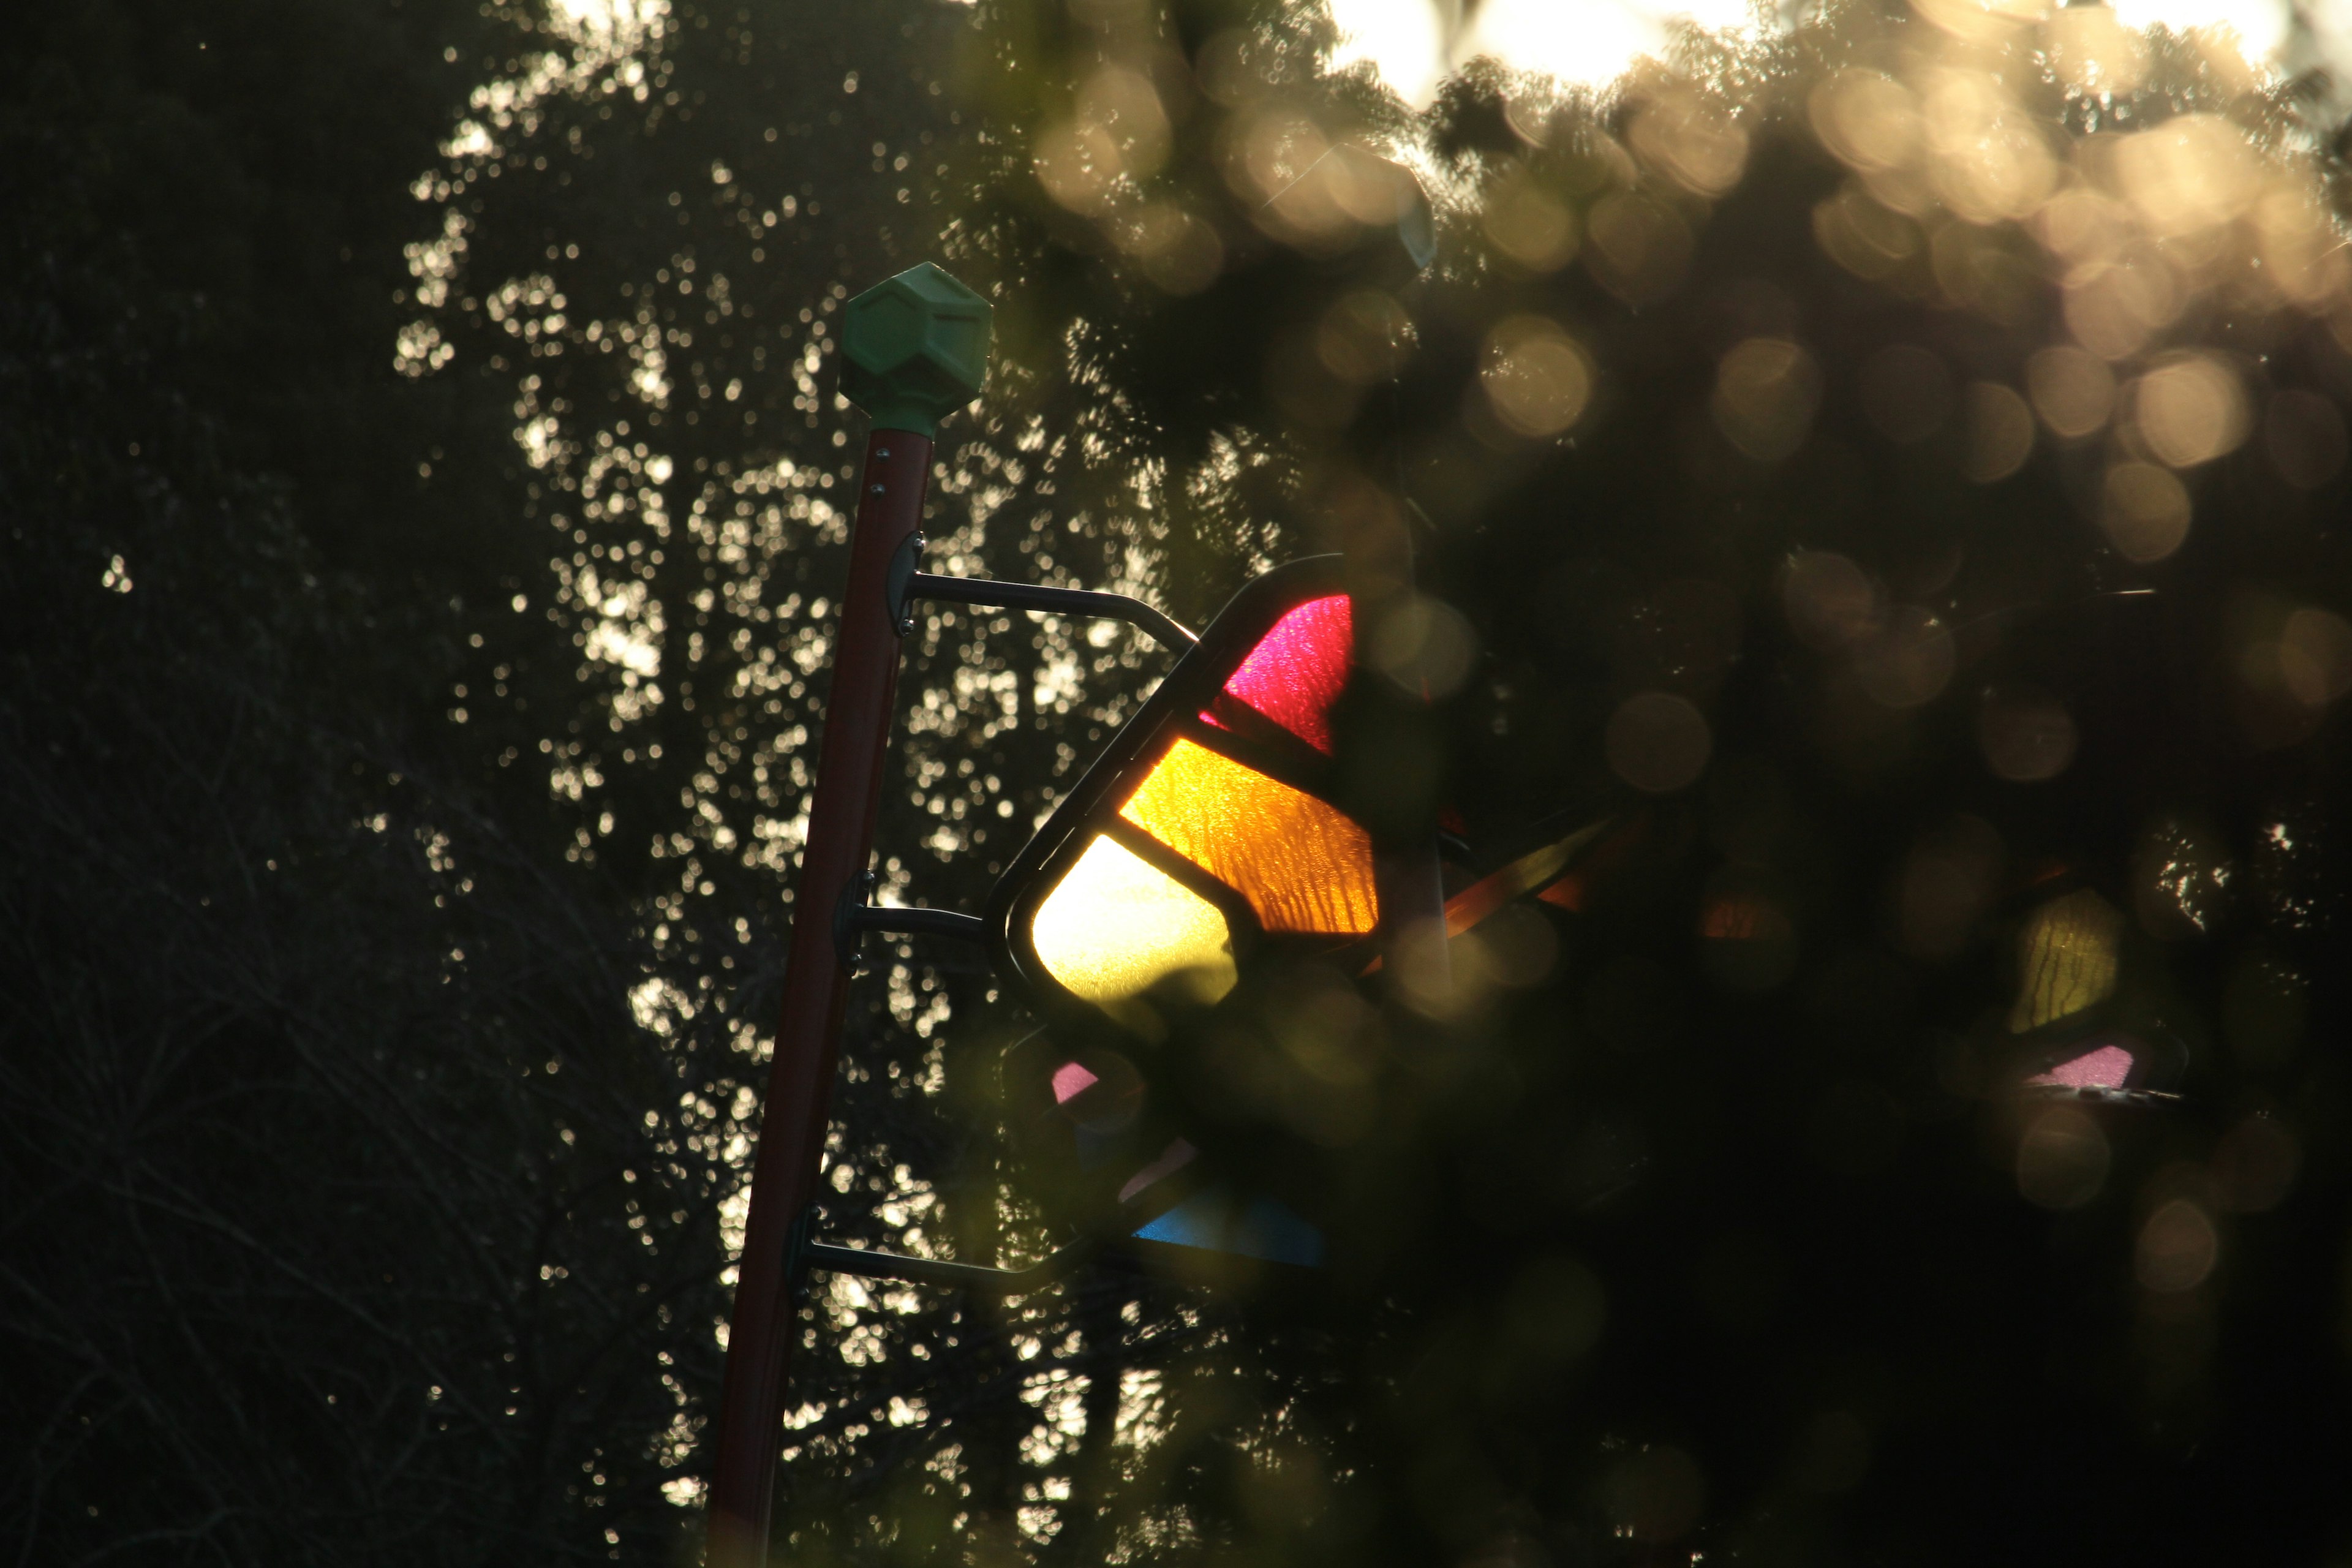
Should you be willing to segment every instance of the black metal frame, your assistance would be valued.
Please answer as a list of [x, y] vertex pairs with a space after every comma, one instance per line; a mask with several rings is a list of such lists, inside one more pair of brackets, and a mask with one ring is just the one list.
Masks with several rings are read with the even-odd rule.
[[917, 569], [927, 538], [919, 531], [909, 536], [891, 563], [887, 584], [889, 620], [902, 637], [912, 630], [911, 601], [919, 598], [971, 605], [1120, 620], [1140, 628], [1163, 646], [1182, 653], [1196, 646], [1199, 637], [1154, 606], [1129, 596], [1104, 592], [929, 574]]
[[[1344, 592], [1339, 555], [1307, 558], [1270, 571], [1245, 585], [1214, 618], [1199, 641], [1112, 740], [996, 882], [982, 919], [1000, 973], [1017, 983], [1046, 1016], [1098, 1020], [1104, 1014], [1069, 994], [1043, 969], [1025, 940], [1025, 921], [1077, 855], [1109, 797], [1130, 777], [1133, 767], [1187, 732], [1226, 752], [1244, 754], [1272, 775], [1318, 795], [1318, 782], [1293, 762], [1258, 755], [1244, 738], [1202, 725], [1197, 715], [1215, 699], [1233, 669], [1286, 612], [1306, 601]], [[1147, 842], [1121, 835], [1121, 841], [1216, 904], [1240, 943], [1265, 939], [1245, 901]]]
[[[925, 540], [917, 532], [891, 562], [887, 610], [901, 637], [912, 628], [908, 603], [919, 598], [1127, 620], [1182, 654], [1177, 664], [998, 879], [984, 917], [941, 910], [882, 907], [869, 902], [879, 879], [869, 869], [845, 888], [832, 917], [835, 950], [845, 971], [857, 973], [863, 936], [869, 931], [985, 943], [1001, 975], [1021, 984], [1049, 1015], [1079, 1005], [1034, 963], [1024, 962], [1010, 934], [1024, 892], [1042, 899], [1104, 795], [1121, 783], [1138, 758], [1187, 732], [1208, 734], [1195, 715], [1214, 698], [1234, 668], [1282, 616], [1301, 602], [1343, 591], [1337, 555], [1308, 558], [1265, 574], [1244, 587], [1211, 624], [1205, 642], [1152, 606], [1124, 595], [925, 574], [915, 569]], [[1091, 1264], [1139, 1266], [1153, 1254], [1185, 1252], [1185, 1247], [1124, 1237], [1083, 1237], [1023, 1268], [1006, 1269], [836, 1246], [809, 1237], [806, 1215], [789, 1243], [793, 1277], [807, 1269], [1009, 1295], [1041, 1289]], [[1268, 756], [1264, 771], [1311, 788], [1313, 763]], [[1221, 891], [1215, 900], [1243, 941], [1258, 933], [1246, 908]], [[1126, 1213], [1124, 1222], [1146, 1221], [1189, 1194], [1191, 1183], [1171, 1183], [1149, 1210]], [[1223, 751], [1256, 753], [1247, 739], [1218, 731], [1213, 742]], [[1187, 883], [1200, 879], [1195, 868], [1185, 867]]]

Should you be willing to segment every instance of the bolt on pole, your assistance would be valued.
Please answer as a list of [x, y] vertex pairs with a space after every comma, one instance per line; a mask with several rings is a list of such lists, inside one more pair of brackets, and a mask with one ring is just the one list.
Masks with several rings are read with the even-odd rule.
[[787, 1249], [815, 1191], [850, 977], [835, 953], [831, 918], [842, 893], [867, 867], [881, 794], [901, 646], [887, 602], [888, 570], [903, 542], [919, 527], [937, 422], [977, 395], [987, 368], [992, 314], [987, 301], [941, 269], [926, 262], [851, 300], [842, 325], [843, 394], [867, 411], [872, 422], [852, 534], [848, 582], [841, 604], [817, 776], [793, 910], [782, 1007], [751, 1185], [745, 1246], [740, 1260], [719, 1419], [717, 1460], [706, 1523], [708, 1568], [761, 1568], [767, 1558], [783, 1399], [797, 1316]]

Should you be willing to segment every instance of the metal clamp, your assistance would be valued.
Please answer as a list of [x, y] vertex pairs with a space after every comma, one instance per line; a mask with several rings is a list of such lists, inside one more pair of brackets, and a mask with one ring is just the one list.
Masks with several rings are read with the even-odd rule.
[[982, 943], [987, 941], [987, 923], [979, 917], [944, 910], [896, 908], [874, 905], [869, 901], [879, 879], [871, 870], [861, 873], [844, 887], [834, 913], [832, 931], [837, 959], [845, 973], [858, 975], [863, 936], [868, 931], [889, 934], [938, 937]]
[[887, 579], [887, 608], [891, 622], [902, 637], [913, 629], [912, 599], [920, 598], [992, 608], [1004, 608], [1119, 620], [1134, 626], [1180, 654], [1196, 645], [1198, 637], [1156, 607], [1130, 596], [1108, 593], [1010, 583], [999, 580], [950, 577], [921, 573], [917, 567], [927, 538], [918, 531], [908, 536], [893, 558]]
[[914, 579], [919, 576], [921, 553], [927, 545], [927, 535], [917, 530], [903, 540], [889, 563], [886, 580], [886, 602], [890, 623], [901, 639], [912, 631], [913, 615], [910, 605], [910, 592]]

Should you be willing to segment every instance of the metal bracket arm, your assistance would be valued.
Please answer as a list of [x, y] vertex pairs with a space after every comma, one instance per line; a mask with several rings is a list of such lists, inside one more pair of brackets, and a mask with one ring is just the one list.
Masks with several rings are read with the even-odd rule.
[[912, 629], [911, 600], [919, 598], [985, 607], [1015, 609], [1120, 620], [1139, 627], [1162, 645], [1181, 653], [1196, 645], [1198, 637], [1153, 606], [1132, 597], [1110, 593], [1018, 584], [992, 579], [957, 578], [921, 573], [916, 568], [926, 540], [918, 532], [902, 544], [887, 578], [889, 617], [902, 637]]
[[974, 1289], [1001, 1294], [1021, 1294], [1049, 1285], [1083, 1265], [1095, 1248], [1092, 1241], [1083, 1240], [1070, 1244], [1022, 1269], [1004, 1269], [809, 1242], [802, 1244], [798, 1261], [802, 1267], [861, 1277]]
[[845, 886], [833, 916], [835, 952], [845, 972], [856, 975], [863, 936], [867, 931], [899, 935], [937, 937], [985, 944], [988, 926], [982, 918], [950, 910], [877, 906], [868, 901], [878, 879], [869, 870], [859, 875]]

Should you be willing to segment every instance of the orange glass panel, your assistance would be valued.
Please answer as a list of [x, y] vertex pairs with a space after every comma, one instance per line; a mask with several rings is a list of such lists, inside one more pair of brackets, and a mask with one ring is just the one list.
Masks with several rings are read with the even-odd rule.
[[1267, 931], [1357, 936], [1375, 930], [1378, 913], [1370, 840], [1363, 829], [1332, 806], [1192, 741], [1181, 739], [1120, 810], [1124, 818], [1241, 893]]

